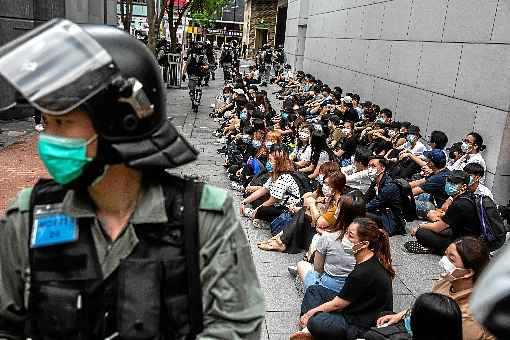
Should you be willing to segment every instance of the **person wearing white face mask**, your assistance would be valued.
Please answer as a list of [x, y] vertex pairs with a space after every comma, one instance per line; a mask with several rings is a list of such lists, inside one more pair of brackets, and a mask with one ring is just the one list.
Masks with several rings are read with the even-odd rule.
[[345, 121], [344, 126], [342, 130], [343, 138], [342, 143], [334, 149], [334, 153], [339, 159], [341, 167], [348, 166], [352, 164], [352, 159], [351, 159], [355, 152], [357, 146], [357, 142], [355, 136], [353, 135], [354, 123], [351, 121]]
[[368, 166], [371, 154], [370, 150], [364, 147], [359, 146], [354, 155], [354, 162], [351, 166], [342, 167], [342, 171], [346, 176], [346, 185], [351, 188], [360, 190], [364, 195], [368, 190], [372, 182], [373, 174], [371, 175]]
[[466, 165], [470, 163], [477, 163], [481, 165], [486, 172], [486, 164], [481, 152], [487, 148], [483, 143], [483, 139], [479, 133], [473, 132], [466, 135], [462, 143], [461, 149], [464, 155], [457, 160], [453, 165], [449, 166], [449, 170], [463, 170]]
[[[431, 292], [449, 296], [459, 304], [462, 315], [463, 340], [491, 340], [495, 338], [474, 319], [469, 309], [469, 299], [473, 290], [474, 285], [489, 261], [489, 253], [487, 247], [483, 242], [476, 238], [467, 236], [460, 239], [450, 244], [446, 250], [444, 255], [439, 262], [439, 266], [444, 270], [443, 278], [436, 283]], [[399, 313], [382, 317], [377, 320], [377, 325], [389, 325], [396, 324], [404, 318], [406, 310]]]
[[292, 157], [291, 158], [295, 163], [297, 169], [304, 168], [302, 167], [307, 167], [310, 163], [311, 154], [312, 150], [310, 143], [310, 126], [302, 126], [299, 130], [298, 137], [296, 141], [296, 147]]
[[374, 325], [378, 314], [393, 308], [392, 280], [395, 274], [391, 261], [389, 238], [386, 232], [378, 227], [374, 221], [368, 218], [357, 218], [350, 224], [344, 237], [342, 243], [345, 252], [353, 254], [357, 263], [353, 270], [348, 276], [340, 292], [338, 293], [318, 285], [311, 286], [306, 292], [301, 307], [301, 313], [300, 324], [304, 329], [291, 335], [290, 339], [353, 339], [360, 338], [368, 329]]

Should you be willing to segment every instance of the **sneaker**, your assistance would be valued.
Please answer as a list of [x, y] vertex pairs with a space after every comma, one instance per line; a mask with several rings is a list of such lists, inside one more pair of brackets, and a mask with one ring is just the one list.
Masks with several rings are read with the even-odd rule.
[[295, 265], [291, 265], [287, 267], [288, 271], [291, 276], [296, 277], [297, 275], [297, 266]]
[[35, 125], [34, 129], [38, 132], [40, 132], [44, 131], [44, 126], [42, 124], [39, 124]]
[[430, 249], [422, 245], [417, 241], [409, 241], [404, 244], [404, 246], [405, 250], [409, 253], [414, 254], [428, 254], [432, 253]]
[[245, 189], [241, 184], [234, 182], [231, 183], [231, 188], [234, 190], [242, 192], [244, 192]]
[[254, 210], [254, 209], [247, 207], [245, 207], [244, 210], [244, 216], [250, 218], [253, 216]]

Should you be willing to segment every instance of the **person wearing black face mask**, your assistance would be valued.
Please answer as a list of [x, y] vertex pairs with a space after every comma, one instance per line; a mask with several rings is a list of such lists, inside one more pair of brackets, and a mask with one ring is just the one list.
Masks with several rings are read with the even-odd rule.
[[468, 191], [469, 177], [464, 171], [455, 170], [451, 172], [447, 179], [445, 186], [445, 191], [451, 201], [447, 211], [434, 222], [421, 224], [411, 230], [410, 234], [416, 237], [417, 241], [409, 241], [404, 244], [405, 249], [411, 253], [429, 253], [442, 254], [451, 242], [459, 237], [466, 236], [471, 236], [480, 237], [482, 232], [480, 222], [472, 193]]
[[403, 215], [402, 201], [399, 188], [386, 171], [387, 161], [381, 157], [373, 157], [369, 162], [369, 174], [372, 179], [372, 184], [366, 193], [367, 207], [367, 216], [379, 222], [390, 235], [404, 234], [405, 221]]

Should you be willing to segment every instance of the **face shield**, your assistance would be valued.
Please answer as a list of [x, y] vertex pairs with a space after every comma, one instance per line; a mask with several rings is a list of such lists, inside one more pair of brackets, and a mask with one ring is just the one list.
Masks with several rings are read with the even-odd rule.
[[76, 108], [110, 84], [114, 78], [120, 75], [118, 69], [108, 52], [98, 43], [77, 25], [67, 20], [55, 19], [35, 29], [0, 48], [0, 75], [11, 85], [34, 107], [43, 112], [54, 115], [62, 115]]

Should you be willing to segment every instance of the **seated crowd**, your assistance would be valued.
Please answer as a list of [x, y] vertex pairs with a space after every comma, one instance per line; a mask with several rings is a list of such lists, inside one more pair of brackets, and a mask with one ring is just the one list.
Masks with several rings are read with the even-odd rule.
[[[273, 106], [266, 91], [258, 88], [251, 73], [237, 77], [232, 84], [226, 85], [218, 98], [211, 115], [220, 125], [215, 135], [223, 146], [218, 151], [224, 158], [233, 189], [242, 192], [241, 214], [251, 219], [255, 227], [269, 229], [274, 236], [257, 244], [261, 250], [294, 253], [305, 252], [304, 259], [288, 270], [303, 281], [305, 291], [299, 322], [303, 330], [292, 335], [290, 339], [371, 339], [380, 327], [400, 325], [410, 339], [495, 339], [469, 313], [468, 300], [476, 280], [489, 261], [489, 254], [505, 243], [506, 230], [493, 221], [497, 216], [491, 191], [484, 185], [486, 166], [482, 153], [485, 147], [480, 133], [468, 131], [463, 140], [450, 143], [443, 131], [432, 131], [429, 136], [411, 122], [395, 121], [391, 110], [368, 101], [361, 103], [359, 95], [352, 93], [343, 94], [342, 88], [329, 86], [309, 74], [288, 72], [275, 79], [279, 89], [275, 95], [282, 103], [280, 110]], [[392, 281], [396, 274], [392, 264], [389, 236], [411, 234], [416, 239], [403, 244], [407, 252], [417, 254], [431, 253], [443, 256], [439, 263], [445, 274], [430, 293], [420, 296], [409, 310], [394, 314]], [[481, 217], [480, 212], [489, 214], [490, 218]], [[432, 321], [437, 327], [429, 327]]]

